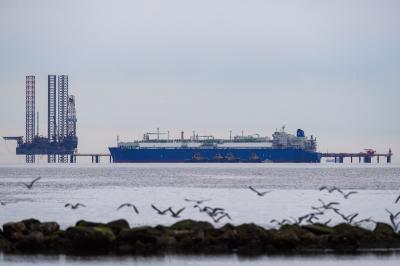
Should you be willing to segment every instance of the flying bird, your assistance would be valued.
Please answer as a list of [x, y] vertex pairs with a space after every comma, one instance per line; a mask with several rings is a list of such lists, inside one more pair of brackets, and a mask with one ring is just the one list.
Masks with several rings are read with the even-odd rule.
[[312, 214], [308, 214], [301, 216], [296, 219], [297, 218], [291, 217], [290, 217], [294, 222], [294, 224], [299, 225], [304, 221], [302, 220], [307, 220], [307, 217], [308, 219], [311, 215]]
[[396, 198], [395, 203], [398, 203], [400, 199], [400, 195]]
[[351, 224], [355, 217], [356, 217], [360, 214], [356, 213], [348, 215], [347, 216], [339, 212], [339, 210], [333, 210], [339, 215], [343, 218], [343, 221], [344, 219], [347, 223]]
[[39, 180], [42, 178], [40, 176], [36, 178], [29, 183], [23, 183], [27, 189], [32, 189], [34, 184]]
[[338, 210], [338, 209], [333, 207], [333, 206], [338, 205], [339, 205], [339, 202], [330, 202], [326, 204], [327, 203], [325, 203], [320, 199], [317, 200], [322, 204], [321, 207], [312, 207], [312, 209], [317, 210], [321, 211], [319, 210], [323, 209], [327, 210], [331, 209], [334, 210]]
[[332, 220], [333, 219], [330, 219], [326, 221], [321, 223], [323, 225], [327, 226]]
[[264, 196], [266, 194], [272, 192], [270, 191], [266, 191], [262, 192], [258, 191], [251, 186], [247, 187], [254, 192], [259, 196]]
[[217, 207], [215, 208], [209, 207], [211, 206], [206, 206], [202, 207], [198, 205], [194, 205], [193, 208], [198, 208], [200, 212], [206, 212], [209, 216], [213, 217], [221, 213], [225, 213], [225, 209]]
[[117, 209], [118, 210], [124, 207], [132, 207], [136, 214], [139, 214], [139, 212], [136, 206], [130, 203], [123, 203], [125, 204], [121, 204]]
[[172, 217], [176, 218], [180, 218], [179, 214], [185, 209], [185, 208], [186, 207], [182, 208], [176, 212], [173, 211], [171, 207], [168, 209], [170, 212]]
[[339, 192], [341, 192], [341, 190], [337, 187], [335, 186], [331, 187], [325, 186], [323, 186], [318, 189], [321, 191], [326, 190], [330, 193], [334, 192], [335, 190]]
[[269, 222], [271, 223], [275, 223], [279, 225], [280, 226], [284, 225], [285, 224], [290, 224], [290, 221], [286, 219], [284, 219], [281, 221], [275, 220], [277, 219], [274, 219]]
[[356, 194], [359, 192], [355, 191], [351, 191], [347, 193], [344, 193], [342, 190], [341, 193], [345, 199], [348, 199], [351, 194]]
[[156, 210], [159, 215], [164, 215], [169, 211], [171, 207], [168, 208], [162, 211], [152, 204], [151, 203], [151, 207], [155, 210]]
[[83, 204], [79, 203], [74, 204], [68, 203], [64, 206], [65, 208], [70, 207], [72, 209], [76, 209], [80, 207], [87, 207]]
[[355, 225], [359, 225], [363, 223], [367, 222], [376, 223], [374, 224], [378, 223], [376, 221], [371, 218], [373, 217], [369, 217], [369, 218], [362, 219], [354, 222]]
[[386, 209], [385, 208], [386, 212], [390, 213], [389, 214], [390, 220], [394, 229], [395, 229], [396, 232], [398, 227], [399, 227], [400, 223], [397, 223], [396, 221], [399, 215], [400, 215], [400, 211], [395, 214], [394, 214], [388, 210]]
[[212, 217], [214, 222], [217, 223], [222, 219], [226, 217], [230, 220], [232, 220], [229, 214], [228, 213], [224, 213], [224, 214], [217, 218], [216, 217]]
[[183, 199], [188, 202], [193, 202], [200, 205], [200, 204], [204, 204], [202, 203], [212, 200], [210, 199], [197, 200], [189, 199], [185, 199], [187, 198]]

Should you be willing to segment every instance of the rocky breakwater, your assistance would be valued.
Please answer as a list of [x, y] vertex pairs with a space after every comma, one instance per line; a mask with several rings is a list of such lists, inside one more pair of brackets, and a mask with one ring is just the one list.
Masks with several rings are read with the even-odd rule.
[[41, 222], [34, 219], [22, 220], [24, 221], [5, 223], [0, 234], [0, 250], [5, 253], [44, 254], [127, 254], [148, 255], [171, 254], [224, 254], [235, 253], [243, 255], [252, 255], [282, 253], [300, 253], [351, 252], [381, 250], [387, 250], [400, 248], [400, 235], [393, 230], [391, 226], [383, 223], [377, 223], [373, 231], [347, 224], [341, 224], [331, 227], [319, 224], [302, 226], [294, 225], [285, 225], [278, 229], [266, 229], [254, 224], [244, 224], [236, 226], [229, 224], [217, 229], [211, 223], [191, 220], [182, 220], [168, 227], [159, 225], [154, 227], [147, 226], [131, 228], [126, 220], [118, 220], [107, 223], [99, 223], [80, 220], [74, 226], [62, 231], [56, 222]]

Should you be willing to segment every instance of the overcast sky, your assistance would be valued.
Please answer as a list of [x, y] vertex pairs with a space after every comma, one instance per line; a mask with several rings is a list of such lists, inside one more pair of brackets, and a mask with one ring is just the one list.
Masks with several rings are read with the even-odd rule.
[[[47, 74], [69, 74], [70, 94], [76, 95], [79, 145], [79, 152], [106, 152], [108, 146], [115, 145], [117, 134], [123, 140], [140, 139], [144, 132], [153, 131], [158, 127], [177, 136], [182, 128], [188, 135], [194, 130], [200, 134], [212, 134], [219, 137], [229, 137], [229, 130], [239, 134], [243, 128], [246, 134], [259, 133], [270, 136], [276, 128], [286, 125], [289, 132], [301, 127], [309, 135], [317, 136], [320, 151], [359, 151], [370, 147], [386, 153], [390, 146], [396, 154], [400, 152], [400, 1], [394, 0], [292, 1], [190, 0], [102, 1], [36, 1], [0, 0], [0, 135], [25, 135], [25, 75], [36, 75], [36, 108], [40, 113], [40, 132], [47, 135]], [[15, 143], [0, 141], [0, 162], [24, 162], [24, 157], [15, 156]], [[400, 155], [393, 158], [399, 163]]]

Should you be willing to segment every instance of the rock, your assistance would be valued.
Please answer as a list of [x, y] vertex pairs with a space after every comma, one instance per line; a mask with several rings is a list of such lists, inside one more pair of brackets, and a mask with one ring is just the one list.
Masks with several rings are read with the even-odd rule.
[[118, 251], [122, 253], [141, 254], [153, 254], [157, 252], [156, 248], [157, 246], [157, 236], [153, 234], [150, 228], [135, 228], [131, 229], [123, 229], [118, 236], [117, 241]]
[[105, 226], [105, 224], [103, 223], [94, 222], [83, 220], [79, 220], [76, 224], [76, 226], [89, 227]]
[[11, 247], [11, 242], [4, 237], [1, 231], [0, 233], [0, 251], [8, 251]]
[[360, 227], [351, 225], [349, 224], [343, 223], [333, 227], [334, 233], [330, 237], [328, 241], [329, 247], [339, 252], [353, 252], [360, 248], [361, 243], [363, 238], [368, 237], [371, 233], [370, 231]]
[[112, 248], [116, 238], [113, 232], [110, 228], [102, 226], [95, 226], [91, 227], [87, 226], [74, 226], [76, 227], [71, 227], [66, 230], [65, 235], [66, 238], [71, 241], [73, 248], [73, 252], [78, 253], [94, 253], [103, 252], [108, 253]]
[[28, 232], [34, 231], [38, 231], [37, 230], [41, 223], [40, 221], [36, 219], [30, 218], [31, 219], [26, 219], [20, 222], [24, 223]]
[[17, 240], [22, 238], [22, 236], [26, 233], [27, 229], [24, 223], [22, 222], [11, 222], [3, 225], [3, 234], [5, 237], [6, 238], [11, 241], [17, 241]]
[[269, 247], [273, 247], [275, 250], [279, 251], [286, 250], [284, 251], [291, 250], [292, 250], [299, 246], [300, 242], [300, 239], [298, 235], [299, 227], [297, 226], [283, 226], [278, 230], [271, 230], [272, 236], [272, 240]]
[[59, 231], [60, 227], [58, 223], [54, 222], [42, 222], [37, 228], [38, 231], [42, 233], [46, 236], [50, 235], [55, 234]]
[[192, 231], [199, 230], [203, 230], [212, 229], [214, 228], [210, 223], [202, 221], [196, 221], [188, 219], [187, 220], [183, 220], [175, 223], [176, 224], [171, 225], [170, 228], [172, 230], [194, 230]]
[[[142, 254], [143, 253], [147, 253], [151, 251], [155, 251], [159, 244], [158, 238], [159, 234], [157, 231], [150, 227], [139, 227], [137, 228], [127, 229], [123, 229], [118, 236], [117, 240], [119, 246], [126, 246], [127, 244], [132, 247], [130, 251], [136, 253]], [[138, 245], [138, 249], [135, 248], [135, 245]], [[144, 250], [143, 247], [147, 247]]]
[[43, 245], [44, 238], [43, 233], [35, 231], [33, 232], [28, 233], [30, 234], [24, 235], [17, 243], [16, 241], [15, 247], [18, 251], [22, 251], [26, 253], [34, 253], [44, 249], [44, 243]]
[[316, 235], [323, 235], [332, 234], [334, 233], [334, 229], [328, 226], [320, 224], [309, 224], [301, 227], [306, 230], [311, 232]]
[[62, 234], [61, 231], [56, 234], [53, 234], [48, 236], [44, 236], [43, 243], [44, 247], [46, 247], [42, 251], [43, 253], [62, 254], [66, 254], [73, 253], [73, 249], [74, 250], [72, 241], [65, 237], [63, 233]]
[[118, 220], [112, 221], [106, 224], [106, 226], [110, 228], [114, 233], [116, 235], [117, 235], [124, 229], [129, 229], [129, 224], [126, 220], [122, 219], [120, 219]]
[[385, 237], [392, 237], [395, 233], [391, 225], [384, 223], [377, 222], [375, 228], [373, 231], [374, 235], [384, 238]]
[[233, 232], [234, 241], [233, 243], [228, 243], [229, 246], [234, 249], [234, 245], [231, 245], [236, 242], [237, 248], [237, 253], [244, 255], [254, 255], [259, 254], [265, 251], [265, 246], [271, 241], [271, 237], [269, 233], [264, 228], [252, 223], [250, 224], [243, 224], [236, 227]]
[[399, 248], [400, 246], [400, 235], [396, 233], [390, 225], [385, 223], [377, 223], [375, 229], [367, 237], [363, 239], [362, 246], [364, 248]]

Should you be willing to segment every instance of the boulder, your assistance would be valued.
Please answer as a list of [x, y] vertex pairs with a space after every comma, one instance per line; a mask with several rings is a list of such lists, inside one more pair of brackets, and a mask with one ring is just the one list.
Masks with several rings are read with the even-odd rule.
[[213, 225], [208, 222], [202, 221], [196, 221], [188, 219], [186, 220], [179, 221], [172, 225], [171, 225], [169, 229], [178, 231], [181, 230], [193, 230], [191, 231], [202, 230], [212, 229], [214, 228]]
[[327, 235], [332, 234], [334, 233], [334, 229], [328, 226], [320, 224], [308, 224], [310, 225], [306, 225], [302, 226], [302, 228], [316, 235]]
[[23, 236], [15, 245], [16, 250], [21, 251], [25, 253], [35, 253], [44, 249], [44, 237], [43, 233], [35, 231], [33, 231], [28, 234]]
[[360, 227], [345, 223], [341, 223], [333, 227], [334, 233], [330, 237], [328, 241], [329, 248], [333, 249], [338, 252], [353, 252], [360, 248], [363, 239], [367, 237], [371, 234], [371, 231]]
[[268, 231], [262, 227], [252, 223], [248, 224], [243, 224], [238, 226], [231, 232], [231, 236], [233, 241], [232, 243], [227, 243], [229, 247], [235, 249], [235, 242], [236, 244], [236, 248], [238, 253], [244, 255], [254, 255], [259, 254], [265, 251], [265, 246], [271, 242], [271, 237]]
[[114, 233], [116, 235], [117, 235], [124, 229], [129, 229], [129, 223], [124, 219], [120, 219], [118, 220], [112, 221], [106, 224], [106, 226], [110, 228]]
[[83, 220], [79, 220], [76, 224], [76, 226], [88, 227], [92, 227], [105, 226], [105, 224], [103, 223], [94, 222]]
[[373, 234], [378, 237], [384, 238], [387, 237], [392, 237], [395, 233], [393, 228], [391, 225], [384, 223], [379, 222], [377, 223], [376, 224], [374, 231], [373, 229]]
[[10, 222], [3, 225], [3, 233], [4, 237], [13, 242], [14, 241], [16, 241], [22, 238], [22, 237], [27, 231], [27, 229], [24, 223], [22, 222]]
[[300, 238], [298, 234], [299, 228], [298, 226], [288, 226], [286, 227], [282, 227], [278, 230], [272, 229], [270, 232], [272, 236], [272, 240], [269, 244], [269, 248], [274, 250], [277, 251], [284, 251], [293, 250], [299, 246], [300, 244]]
[[37, 230], [41, 223], [39, 220], [32, 218], [28, 219], [27, 219], [20, 221], [23, 223], [24, 223], [28, 232], [34, 231], [38, 231]]
[[0, 251], [8, 251], [11, 247], [11, 242], [4, 237], [2, 233], [0, 233]]
[[72, 247], [74, 253], [88, 253], [109, 252], [112, 248], [116, 239], [116, 238], [113, 232], [110, 228], [102, 226], [95, 226], [91, 227], [83, 226], [75, 226], [67, 229], [65, 233], [65, 237], [70, 241], [71, 241]]
[[118, 248], [119, 252], [139, 254], [157, 253], [159, 249], [161, 243], [159, 240], [160, 236], [161, 236], [159, 231], [150, 227], [137, 227], [139, 228], [124, 229], [120, 232], [117, 238]]
[[42, 233], [46, 236], [56, 234], [58, 231], [59, 233], [60, 228], [59, 224], [55, 222], [43, 222], [37, 227], [37, 231], [41, 232]]

